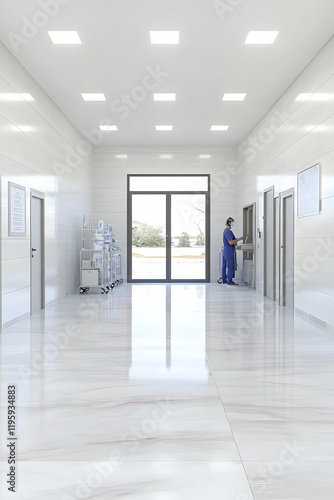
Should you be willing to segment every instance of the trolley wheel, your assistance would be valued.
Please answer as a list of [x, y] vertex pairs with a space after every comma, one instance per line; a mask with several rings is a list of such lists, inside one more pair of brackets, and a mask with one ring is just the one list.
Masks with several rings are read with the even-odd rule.
[[80, 287], [79, 292], [81, 294], [83, 294], [86, 290], [85, 289]]
[[121, 279], [120, 281], [121, 285], [123, 283], [123, 279]]
[[217, 281], [218, 284], [222, 284], [222, 280], [220, 277]]
[[103, 288], [101, 288], [101, 294], [104, 294], [105, 293], [105, 289]]
[[115, 280], [117, 281], [115, 282], [116, 286], [119, 284], [119, 280]]
[[112, 283], [111, 286], [112, 290], [115, 286], [115, 283]]

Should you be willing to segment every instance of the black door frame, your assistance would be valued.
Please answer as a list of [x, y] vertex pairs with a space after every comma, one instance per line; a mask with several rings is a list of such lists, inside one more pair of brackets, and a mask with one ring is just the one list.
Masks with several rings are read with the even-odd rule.
[[[210, 174], [128, 174], [127, 177], [127, 282], [136, 283], [201, 283], [210, 282]], [[171, 276], [171, 195], [205, 195], [206, 209], [205, 218], [206, 222], [205, 235], [205, 279], [198, 279], [190, 280], [188, 279], [180, 280], [167, 279]], [[162, 194], [166, 195], [166, 279], [140, 280], [132, 279], [132, 195], [142, 195], [153, 195]], [[208, 180], [208, 191], [130, 191], [130, 177], [206, 177]]]

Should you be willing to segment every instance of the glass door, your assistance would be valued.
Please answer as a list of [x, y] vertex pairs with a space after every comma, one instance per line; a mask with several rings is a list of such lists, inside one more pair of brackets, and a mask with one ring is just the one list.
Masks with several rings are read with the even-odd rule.
[[171, 280], [205, 280], [206, 276], [206, 201], [204, 194], [171, 194]]
[[131, 282], [208, 282], [210, 273], [209, 262], [209, 179], [207, 175], [197, 176], [178, 176], [170, 175], [150, 176], [128, 175], [128, 270], [127, 279]]
[[132, 194], [132, 280], [157, 280], [162, 281], [166, 280], [166, 194]]

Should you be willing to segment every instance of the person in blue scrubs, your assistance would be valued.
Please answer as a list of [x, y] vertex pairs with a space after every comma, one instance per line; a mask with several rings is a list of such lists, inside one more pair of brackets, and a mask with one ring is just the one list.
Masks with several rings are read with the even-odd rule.
[[234, 223], [234, 219], [231, 217], [229, 217], [226, 222], [226, 227], [223, 233], [223, 246], [222, 269], [222, 283], [229, 285], [239, 285], [233, 281], [235, 274], [235, 247], [239, 241], [243, 239], [242, 237], [236, 238], [232, 230]]

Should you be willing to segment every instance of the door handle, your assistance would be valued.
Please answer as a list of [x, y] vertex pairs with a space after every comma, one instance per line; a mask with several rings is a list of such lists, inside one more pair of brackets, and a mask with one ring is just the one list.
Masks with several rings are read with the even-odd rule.
[[33, 248], [30, 250], [35, 251], [38, 249]]

